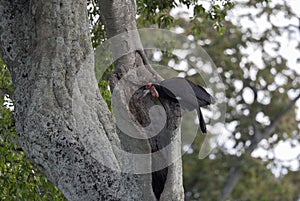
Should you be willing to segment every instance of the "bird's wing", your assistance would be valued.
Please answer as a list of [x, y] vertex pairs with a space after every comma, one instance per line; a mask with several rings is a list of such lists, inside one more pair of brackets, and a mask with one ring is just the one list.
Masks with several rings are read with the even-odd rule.
[[177, 97], [166, 87], [163, 86], [159, 84], [156, 84], [154, 85], [157, 91], [158, 91], [159, 97], [170, 100], [170, 101], [175, 102], [177, 103], [178, 101]]
[[199, 85], [196, 84], [189, 80], [187, 80], [190, 85], [191, 85], [192, 89], [193, 89], [198, 101], [200, 106], [203, 106], [208, 105], [214, 103], [214, 99], [204, 88]]

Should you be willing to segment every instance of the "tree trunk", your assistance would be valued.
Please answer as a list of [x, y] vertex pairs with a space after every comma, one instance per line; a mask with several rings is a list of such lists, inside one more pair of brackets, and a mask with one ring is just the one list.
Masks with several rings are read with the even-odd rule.
[[[35, 162], [55, 185], [62, 191], [68, 200], [155, 200], [152, 189], [151, 174], [132, 174], [122, 171], [124, 167], [124, 159], [119, 156], [118, 150], [129, 146], [136, 150], [151, 151], [151, 142], [138, 143], [132, 139], [124, 139], [119, 131], [117, 132], [110, 113], [105, 102], [99, 92], [94, 70], [94, 55], [90, 39], [85, 0], [43, 0], [37, 1], [15, 0], [0, 0], [0, 43], [2, 56], [8, 66], [13, 78], [14, 87], [16, 129], [19, 137], [19, 142], [27, 156]], [[114, 26], [107, 26], [107, 32], [110, 37], [125, 31], [136, 29], [135, 20], [135, 7], [133, 1], [113, 1], [107, 0], [100, 4], [111, 14], [104, 17], [106, 21], [111, 20]], [[181, 160], [169, 167], [166, 185], [160, 200], [183, 200], [183, 194], [181, 178]], [[116, 72], [125, 72], [132, 68], [136, 68], [144, 64], [139, 54], [133, 53], [117, 60], [116, 67]], [[170, 117], [168, 121], [173, 128], [178, 122], [178, 118]], [[170, 132], [169, 128], [166, 132], [173, 136], [178, 136], [178, 130]], [[119, 79], [112, 79], [112, 85], [116, 84]], [[126, 89], [122, 89], [124, 94], [121, 98], [126, 98]]]

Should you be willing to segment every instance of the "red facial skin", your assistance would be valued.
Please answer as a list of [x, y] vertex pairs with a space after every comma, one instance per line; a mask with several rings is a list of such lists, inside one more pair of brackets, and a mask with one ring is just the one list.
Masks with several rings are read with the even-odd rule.
[[157, 98], [159, 98], [159, 95], [155, 87], [152, 83], [148, 83], [146, 86], [147, 89], [151, 89], [150, 90], [152, 97]]
[[[138, 101], [140, 102], [142, 98], [148, 94], [150, 92], [152, 97], [157, 98], [159, 98], [159, 96], [158, 92], [155, 87], [152, 83], [149, 83], [145, 86], [146, 90], [144, 90], [144, 94], [142, 94], [142, 95], [138, 97]], [[147, 89], [148, 91], [148, 92], [146, 91]]]

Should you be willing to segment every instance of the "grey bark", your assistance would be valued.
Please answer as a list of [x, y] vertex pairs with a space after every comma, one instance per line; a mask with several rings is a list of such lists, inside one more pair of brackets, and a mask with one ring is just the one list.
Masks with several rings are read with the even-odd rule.
[[[125, 80], [125, 88], [121, 90], [123, 92], [119, 98], [124, 106], [130, 101], [131, 96], [127, 95], [131, 93], [126, 93], [130, 85], [140, 85], [150, 80], [153, 82], [161, 80], [160, 76], [152, 69], [148, 62], [142, 49], [142, 45], [138, 33], [132, 38], [124, 38], [124, 40], [119, 43], [111, 45], [113, 55], [120, 51], [120, 48], [124, 48], [124, 52], [128, 52], [128, 54], [116, 59], [115, 65], [115, 69], [110, 78], [111, 89], [114, 90], [115, 87], [120, 80]], [[168, 116], [166, 127], [155, 137], [147, 141], [135, 140], [131, 138], [127, 138], [125, 134], [118, 130], [123, 148], [130, 152], [140, 152], [147, 153], [156, 151], [164, 147], [171, 142], [178, 141], [174, 147], [162, 156], [149, 158], [152, 168], [155, 169], [157, 164], [165, 162], [167, 156], [168, 159], [175, 157], [180, 153], [180, 136], [179, 129], [177, 129], [180, 119], [178, 114], [170, 111], [176, 111], [176, 108], [164, 101], [163, 104]], [[102, 0], [100, 3], [100, 8], [102, 15], [102, 19], [106, 29], [109, 38], [113, 37], [119, 34], [127, 33], [137, 29], [136, 22], [136, 6], [134, 0], [117, 0], [113, 1], [107, 0]], [[160, 199], [161, 201], [168, 200], [183, 200], [184, 196], [182, 184], [182, 173], [181, 158], [169, 166], [166, 183]], [[138, 121], [142, 124], [149, 119], [147, 118], [149, 109], [154, 105], [148, 100], [143, 108], [134, 104], [130, 106], [131, 112], [133, 112]], [[141, 177], [142, 181], [137, 183], [140, 185], [147, 185], [146, 189], [144, 193], [150, 196], [143, 200], [156, 200], [151, 189], [151, 174], [142, 174]], [[135, 73], [134, 69], [141, 68], [142, 67], [142, 74], [139, 74], [139, 70]], [[131, 73], [130, 80], [126, 80], [126, 74]]]
[[86, 9], [86, 1], [77, 0], [73, 1], [4, 1], [0, 1], [1, 49], [3, 57], [11, 72], [14, 84], [16, 129], [19, 136], [19, 142], [27, 155], [40, 166], [52, 182], [59, 187], [68, 200], [120, 200], [124, 199], [131, 200], [138, 200], [137, 186], [133, 177], [129, 175], [123, 175], [119, 172], [110, 170], [102, 161], [107, 161], [117, 164], [118, 162], [113, 152], [111, 144], [119, 145], [119, 141], [106, 104], [100, 95], [94, 73], [93, 52], [90, 40]]
[[[122, 148], [124, 144], [134, 148], [139, 144], [128, 141], [120, 142], [120, 135], [118, 135], [110, 113], [105, 102], [101, 96], [98, 89], [94, 71], [94, 57], [90, 39], [85, 0], [42, 0], [38, 1], [14, 0], [0, 0], [0, 46], [2, 55], [11, 72], [14, 85], [14, 95], [16, 130], [19, 137], [19, 142], [27, 156], [37, 164], [54, 184], [58, 186], [68, 200], [155, 200], [151, 188], [151, 179], [149, 174], [142, 175], [122, 173], [122, 161], [116, 153], [116, 148]], [[112, 15], [104, 17], [106, 21], [110, 20], [115, 26], [107, 27], [109, 37], [121, 32], [136, 28], [133, 1], [103, 1], [101, 5]], [[171, 167], [167, 184], [161, 200], [183, 200], [183, 194], [181, 175], [181, 160]], [[125, 72], [130, 68], [134, 68], [143, 64], [142, 59], [135, 52], [118, 60], [116, 66], [118, 72]], [[134, 149], [149, 150], [149, 145], [145, 143]], [[113, 166], [117, 168], [113, 170], [106, 166]], [[112, 79], [113, 84], [118, 80]], [[126, 97], [125, 90], [122, 96]]]

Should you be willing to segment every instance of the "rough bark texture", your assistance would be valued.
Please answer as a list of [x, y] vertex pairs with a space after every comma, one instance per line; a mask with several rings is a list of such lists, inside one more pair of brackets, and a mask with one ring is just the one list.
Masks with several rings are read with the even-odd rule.
[[103, 161], [118, 165], [118, 161], [115, 156], [111, 144], [118, 146], [119, 142], [110, 114], [104, 101], [100, 95], [94, 73], [93, 52], [90, 40], [86, 9], [86, 1], [82, 0], [63, 1], [55, 0], [33, 1], [22, 1], [0, 0], [0, 43], [2, 55], [12, 74], [15, 90], [15, 111], [16, 127], [20, 143], [26, 154], [43, 169], [51, 181], [55, 183], [62, 191], [68, 200], [139, 200], [141, 193], [132, 175], [124, 175], [117, 171], [113, 171], [106, 167]]
[[[120, 52], [120, 48], [124, 48], [123, 52], [128, 52], [128, 54], [116, 59], [115, 66], [115, 70], [111, 76], [111, 89], [113, 90], [120, 80], [125, 80], [126, 85], [118, 84], [126, 87], [117, 90], [121, 91], [120, 98], [125, 108], [132, 98], [126, 91], [132, 86], [151, 81], [153, 82], [161, 80], [160, 76], [154, 72], [145, 58], [143, 51], [135, 51], [143, 49], [138, 33], [131, 38], [125, 38], [119, 43], [111, 44], [112, 53], [116, 55], [116, 52]], [[167, 114], [166, 124], [163, 130], [156, 136], [143, 141], [129, 138], [125, 134], [118, 130], [123, 148], [127, 151], [135, 153], [139, 152], [146, 153], [152, 152], [154, 156], [149, 158], [153, 171], [157, 168], [158, 164], [163, 163], [168, 159], [175, 158], [181, 150], [180, 137], [180, 133], [178, 127], [180, 115], [174, 105], [171, 105], [167, 102], [161, 102]], [[147, 185], [144, 191], [145, 195], [150, 194], [142, 200], [156, 200], [153, 191], [162, 190], [160, 197], [160, 201], [183, 200], [184, 196], [182, 184], [182, 173], [181, 158], [167, 168], [157, 171], [156, 174], [147, 174], [139, 175], [141, 180], [137, 181], [139, 185]], [[113, 1], [107, 0], [101, 0], [100, 5], [103, 20], [109, 38], [113, 37], [119, 34], [124, 34], [137, 29], [135, 17], [136, 17], [136, 6], [134, 0], [117, 0]], [[149, 100], [145, 100], [142, 105], [136, 104], [136, 99], [129, 108], [141, 125], [147, 125], [149, 122], [148, 112], [154, 103]], [[176, 144], [172, 148], [158, 156], [154, 153], [170, 143]], [[136, 68], [144, 68], [141, 75], [138, 71], [132, 74]], [[126, 75], [131, 73], [130, 80], [126, 80]], [[164, 183], [162, 187], [160, 186], [162, 182]], [[158, 178], [158, 181], [153, 181]]]
[[[86, 9], [86, 1], [82, 0], [0, 0], [0, 43], [1, 53], [12, 74], [15, 89], [14, 94], [16, 128], [20, 144], [25, 152], [33, 161], [39, 165], [53, 183], [59, 187], [68, 200], [155, 200], [151, 186], [151, 174], [139, 175], [123, 173], [117, 169], [122, 165], [114, 147], [130, 146], [134, 148], [137, 143], [124, 140], [122, 144], [116, 131], [106, 104], [98, 91], [94, 70], [94, 56], [90, 40]], [[108, 35], [112, 36], [125, 31], [136, 28], [135, 21], [134, 1], [116, 1], [108, 0], [101, 3], [108, 15], [104, 16], [107, 23], [114, 25], [107, 27]], [[166, 189], [161, 196], [161, 200], [183, 200], [183, 192], [181, 178], [181, 161], [170, 167]], [[121, 73], [143, 64], [142, 59], [134, 52], [118, 60], [116, 64], [116, 72]], [[144, 143], [145, 147], [141, 145], [137, 148], [149, 151], [149, 144]], [[106, 164], [117, 168], [112, 171]], [[123, 97], [127, 96], [124, 90]]]

